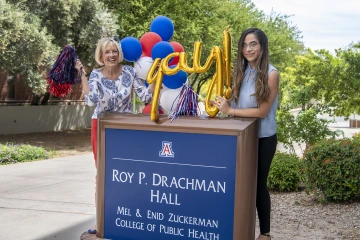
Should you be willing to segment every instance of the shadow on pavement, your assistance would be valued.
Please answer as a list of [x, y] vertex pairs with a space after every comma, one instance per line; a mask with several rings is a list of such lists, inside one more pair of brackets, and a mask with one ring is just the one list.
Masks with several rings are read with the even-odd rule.
[[95, 221], [95, 217], [93, 217], [93, 218], [73, 226], [68, 228], [66, 228], [60, 231], [53, 233], [36, 240], [52, 240], [56, 239], [57, 240], [80, 240], [82, 234], [87, 231], [90, 227], [94, 225]]

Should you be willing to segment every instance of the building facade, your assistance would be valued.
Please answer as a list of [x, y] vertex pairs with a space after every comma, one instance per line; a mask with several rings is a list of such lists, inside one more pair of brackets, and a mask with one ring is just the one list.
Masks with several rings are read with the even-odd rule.
[[[22, 76], [21, 75], [11, 76], [4, 70], [0, 68], [0, 102], [2, 105], [15, 104], [24, 104], [31, 103], [34, 97], [30, 88], [26, 84]], [[84, 98], [82, 92], [81, 84], [77, 84], [72, 86], [72, 91], [67, 96], [62, 98], [58, 98], [50, 95], [49, 102], [74, 102], [83, 101]], [[43, 100], [40, 97], [39, 101]]]

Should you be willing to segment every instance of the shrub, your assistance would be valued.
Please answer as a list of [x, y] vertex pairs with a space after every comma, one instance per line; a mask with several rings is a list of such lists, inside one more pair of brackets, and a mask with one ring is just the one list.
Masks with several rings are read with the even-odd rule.
[[303, 163], [301, 159], [297, 155], [285, 153], [277, 152], [275, 155], [271, 165], [267, 185], [270, 190], [281, 191], [298, 191], [300, 183], [303, 177]]
[[335, 201], [357, 200], [360, 196], [360, 138], [355, 137], [351, 139], [347, 138], [337, 140], [333, 139], [318, 142], [318, 143], [310, 147], [305, 153], [304, 158], [306, 175], [308, 180], [307, 184], [310, 190], [320, 190], [326, 200]]
[[10, 143], [8, 144], [0, 144], [0, 163], [4, 164], [8, 163], [12, 163], [42, 159], [46, 159], [49, 157], [49, 153], [44, 149], [40, 147], [37, 147], [29, 145], [15, 145]]
[[333, 131], [327, 126], [331, 122], [325, 119], [321, 119], [317, 117], [318, 111], [314, 108], [310, 108], [306, 110], [302, 110], [295, 116], [287, 110], [279, 110], [277, 114], [277, 129], [278, 141], [282, 143], [286, 149], [288, 149], [293, 153], [295, 153], [295, 146], [298, 145], [303, 153], [305, 151], [300, 147], [303, 142], [307, 147], [321, 140], [326, 139], [330, 137], [334, 138], [341, 135], [341, 131]]

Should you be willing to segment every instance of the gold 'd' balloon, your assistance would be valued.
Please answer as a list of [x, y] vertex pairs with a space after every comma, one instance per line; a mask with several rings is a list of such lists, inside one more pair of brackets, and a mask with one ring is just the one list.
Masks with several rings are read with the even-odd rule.
[[[216, 71], [211, 81], [207, 94], [205, 102], [205, 109], [210, 117], [215, 117], [219, 111], [215, 106], [211, 106], [210, 101], [211, 94], [216, 84], [216, 94], [222, 96], [224, 95], [224, 77], [225, 79], [225, 85], [227, 89], [225, 93], [225, 98], [229, 99], [231, 95], [231, 38], [227, 26], [223, 36], [223, 49], [217, 46], [213, 47], [203, 67], [200, 63], [202, 42], [194, 42], [193, 63], [193, 67], [189, 67], [187, 63], [187, 55], [183, 52], [177, 53], [179, 52], [172, 53], [160, 61], [160, 58], [155, 59], [147, 75], [147, 83], [150, 84], [156, 82], [153, 95], [152, 108], [151, 107], [150, 117], [152, 121], [157, 121], [158, 117], [158, 106], [160, 91], [162, 86], [163, 74], [170, 75], [176, 74], [178, 71], [182, 70], [188, 73], [204, 73], [210, 68], [213, 61], [215, 60], [216, 64]], [[169, 68], [168, 64], [170, 59], [179, 56], [179, 61], [175, 68]]]

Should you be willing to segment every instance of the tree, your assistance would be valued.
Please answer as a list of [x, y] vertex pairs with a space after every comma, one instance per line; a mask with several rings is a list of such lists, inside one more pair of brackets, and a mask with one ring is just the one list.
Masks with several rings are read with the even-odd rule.
[[338, 87], [337, 91], [333, 91], [332, 97], [333, 95], [332, 104], [335, 109], [334, 112], [335, 115], [348, 117], [352, 114], [360, 114], [360, 94], [359, 96], [360, 89], [360, 41], [356, 44], [350, 44], [348, 48], [344, 49], [340, 49], [336, 51], [337, 56], [343, 61], [341, 68], [341, 72], [339, 80], [337, 85]]
[[[210, 0], [182, 0], [170, 1], [148, 0], [134, 1], [126, 0], [121, 2], [121, 8], [118, 7], [118, 1], [114, 0], [102, 0], [106, 5], [110, 9], [118, 16], [118, 21], [120, 25], [119, 34], [122, 37], [131, 36], [139, 38], [145, 33], [149, 31], [151, 21], [158, 15], [165, 15], [173, 21], [175, 27], [175, 31], [172, 41], [177, 41], [183, 45], [190, 61], [192, 58], [193, 46], [195, 41], [201, 41], [203, 44], [202, 53], [202, 61], [203, 63], [213, 47], [222, 45], [222, 34], [226, 27], [230, 25], [230, 32], [233, 38], [232, 59], [234, 63], [237, 52], [237, 41], [242, 31], [250, 27], [257, 27], [262, 28], [269, 36], [269, 40], [274, 46], [270, 45], [271, 58], [273, 63], [282, 71], [284, 65], [294, 61], [294, 55], [302, 49], [302, 45], [300, 42], [300, 34], [296, 27], [291, 25], [287, 20], [287, 16], [276, 15], [275, 13], [268, 17], [263, 12], [258, 10], [254, 4], [246, 0], [226, 0], [222, 1]], [[199, 94], [201, 88], [211, 77], [214, 73], [216, 67], [212, 67], [209, 71], [203, 74], [192, 74], [189, 78], [191, 84]], [[272, 51], [272, 49], [280, 49], [277, 51]]]
[[[349, 117], [353, 113], [360, 113], [360, 99], [358, 93], [360, 90], [360, 83], [359, 79], [360, 69], [360, 60], [359, 45], [353, 44], [345, 49], [337, 49], [335, 56], [325, 49], [314, 51], [308, 49], [305, 54], [297, 56], [295, 64], [288, 67], [282, 77], [281, 88], [281, 93], [282, 97], [278, 116], [279, 136], [279, 140], [289, 146], [294, 142], [304, 143], [310, 145], [321, 139], [329, 137], [333, 137], [339, 133], [330, 131], [328, 127], [329, 122], [322, 119], [318, 119], [318, 115], [326, 114]], [[300, 106], [301, 110], [297, 116], [290, 115], [288, 109]]]
[[286, 69], [284, 81], [283, 93], [292, 106], [301, 106], [302, 110], [313, 108], [319, 113], [328, 113], [332, 115], [349, 117], [353, 113], [360, 113], [359, 102], [360, 99], [357, 93], [360, 91], [360, 46], [355, 44], [345, 49], [338, 49], [335, 56], [326, 50], [318, 50], [314, 52], [309, 49], [304, 55], [300, 55], [296, 57], [296, 63]]
[[24, 5], [18, 4], [10, 4], [5, 1], [0, 2], [0, 23], [2, 31], [0, 50], [0, 66], [6, 70], [12, 75], [18, 74], [22, 74], [28, 86], [32, 89], [33, 93], [38, 94], [44, 93], [46, 88], [46, 83], [43, 79], [46, 74], [46, 70], [50, 67], [50, 59], [55, 56], [56, 48], [51, 42], [52, 38], [48, 36], [47, 29], [40, 26], [40, 20], [36, 15], [29, 13]]
[[22, 74], [27, 84], [38, 97], [46, 91], [47, 84], [45, 78], [47, 72], [55, 61], [55, 57], [66, 44], [70, 44], [75, 47], [79, 56], [82, 60], [84, 64], [91, 68], [95, 65], [94, 56], [94, 52], [98, 39], [104, 36], [111, 36], [115, 34], [117, 27], [116, 21], [104, 6], [98, 0], [66, 0], [52, 1], [30, 0], [12, 0], [7, 2], [0, 2], [0, 11], [2, 18], [0, 18], [1, 28], [4, 29], [4, 35], [0, 44], [1, 57], [0, 58], [0, 65], [11, 74]]

